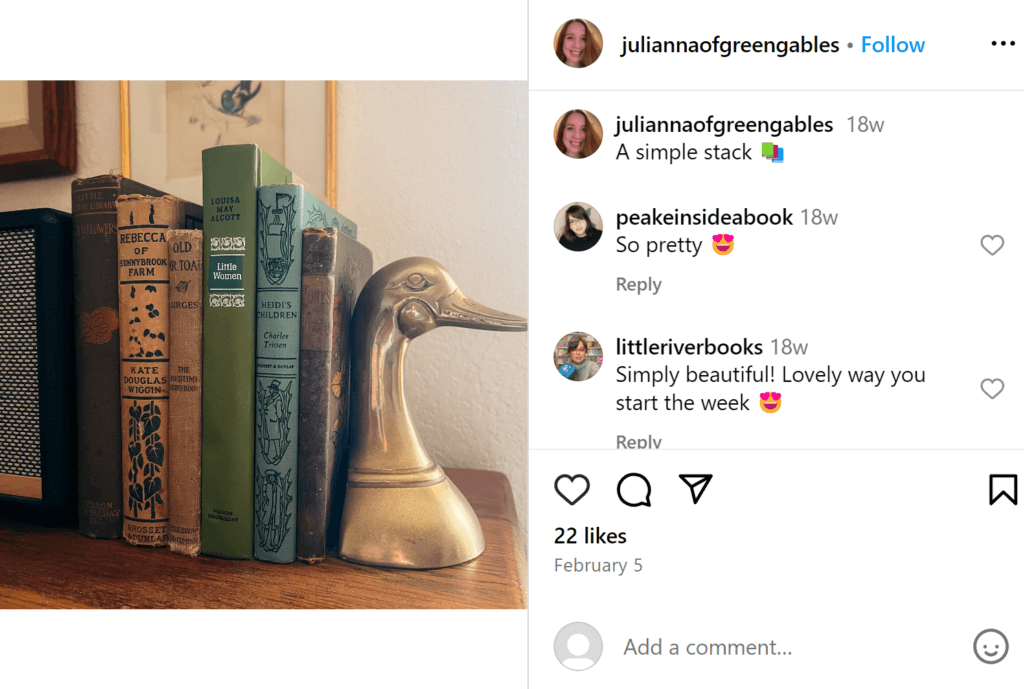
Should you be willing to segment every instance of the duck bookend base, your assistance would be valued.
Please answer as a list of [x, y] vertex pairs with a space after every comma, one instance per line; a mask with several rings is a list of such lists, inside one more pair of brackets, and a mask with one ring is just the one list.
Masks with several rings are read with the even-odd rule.
[[399, 482], [391, 483], [350, 481], [347, 488], [341, 535], [341, 558], [368, 565], [416, 569], [440, 568], [464, 563], [483, 554], [485, 543], [479, 521], [465, 497], [438, 466], [440, 479], [428, 485]]

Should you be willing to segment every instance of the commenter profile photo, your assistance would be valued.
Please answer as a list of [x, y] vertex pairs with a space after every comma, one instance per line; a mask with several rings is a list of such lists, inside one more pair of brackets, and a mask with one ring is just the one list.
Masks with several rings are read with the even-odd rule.
[[592, 336], [580, 331], [568, 334], [560, 339], [556, 345], [554, 352], [554, 364], [559, 373], [568, 380], [577, 381], [585, 381], [595, 376], [603, 363], [603, 354], [600, 343]]
[[559, 151], [569, 158], [586, 158], [596, 153], [600, 146], [603, 136], [603, 130], [600, 122], [596, 116], [586, 110], [576, 109], [564, 113], [557, 121], [554, 128], [554, 142]]
[[576, 252], [583, 252], [593, 247], [601, 240], [603, 224], [600, 214], [589, 204], [581, 202], [575, 202], [562, 207], [555, 216], [554, 225], [555, 238], [563, 248]]
[[555, 35], [554, 44], [555, 55], [562, 63], [571, 68], [584, 68], [590, 66], [600, 57], [603, 47], [603, 39], [600, 30], [593, 24], [586, 19], [576, 18], [564, 22], [558, 29]]

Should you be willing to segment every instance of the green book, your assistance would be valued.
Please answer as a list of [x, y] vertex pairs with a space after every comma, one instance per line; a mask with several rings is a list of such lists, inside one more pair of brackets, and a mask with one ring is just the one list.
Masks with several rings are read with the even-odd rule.
[[204, 554], [241, 559], [253, 557], [253, 478], [255, 395], [254, 380], [257, 240], [257, 189], [262, 185], [292, 182], [292, 173], [266, 153], [252, 144], [224, 146], [203, 150], [204, 246], [204, 293], [202, 499], [201, 549]]
[[261, 186], [257, 194], [256, 350], [255, 354], [256, 404], [255, 423], [256, 433], [253, 549], [257, 560], [284, 563], [296, 560], [296, 532], [299, 423], [299, 371], [303, 236], [302, 231], [306, 227], [337, 228], [353, 237], [356, 225], [298, 183]]

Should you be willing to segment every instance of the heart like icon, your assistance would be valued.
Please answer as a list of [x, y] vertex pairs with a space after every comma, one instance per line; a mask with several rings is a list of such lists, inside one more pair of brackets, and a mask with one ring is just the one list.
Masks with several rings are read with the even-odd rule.
[[1000, 235], [986, 235], [981, 238], [981, 245], [990, 255], [994, 255], [1002, 249], [1004, 245], [1004, 238]]
[[564, 474], [557, 477], [554, 485], [556, 493], [566, 501], [570, 506], [574, 505], [586, 495], [590, 488], [590, 483], [588, 478], [584, 475], [580, 474], [573, 476]]
[[994, 399], [1002, 393], [1004, 389], [1004, 382], [1000, 379], [984, 379], [981, 383], [981, 389], [990, 399]]

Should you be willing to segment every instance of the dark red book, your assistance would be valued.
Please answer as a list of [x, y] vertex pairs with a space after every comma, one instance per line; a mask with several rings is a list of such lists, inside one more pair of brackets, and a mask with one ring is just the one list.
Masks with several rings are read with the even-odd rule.
[[163, 192], [113, 174], [72, 181], [72, 205], [75, 281], [76, 349], [77, 366], [78, 488], [79, 532], [94, 538], [121, 538], [123, 517], [120, 416], [120, 356], [116, 197], [128, 194], [163, 196]]
[[350, 364], [349, 345], [352, 312], [360, 292], [372, 273], [372, 256], [367, 248], [337, 229], [308, 228], [303, 230], [302, 287], [300, 326], [300, 377], [297, 509], [297, 558], [312, 563], [323, 561], [329, 550], [337, 545], [347, 469]]

